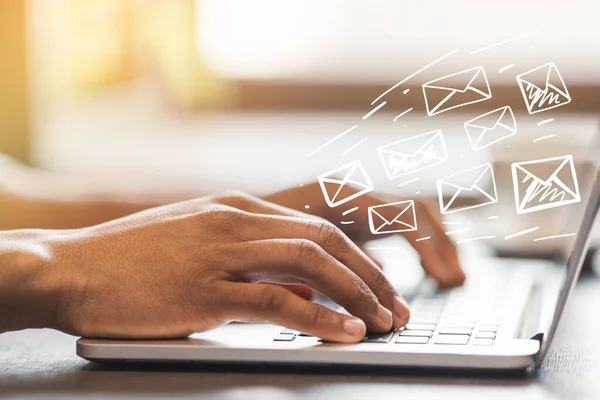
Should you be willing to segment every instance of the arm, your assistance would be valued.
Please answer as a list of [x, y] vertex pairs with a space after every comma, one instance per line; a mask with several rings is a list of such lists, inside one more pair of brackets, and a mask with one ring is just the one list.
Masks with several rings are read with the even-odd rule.
[[[226, 193], [148, 210], [123, 218], [87, 228], [66, 230], [29, 230], [0, 232], [0, 332], [29, 328], [53, 328], [79, 336], [133, 338], [167, 338], [180, 337], [214, 328], [232, 320], [267, 321], [304, 331], [333, 341], [356, 342], [363, 338], [367, 327], [381, 332], [404, 325], [409, 317], [408, 306], [396, 293], [379, 268], [332, 224], [310, 218], [306, 215], [250, 196]], [[354, 317], [338, 313], [308, 301], [273, 283], [296, 284], [301, 282], [319, 290], [349, 311]]]
[[0, 232], [0, 333], [7, 331], [29, 328], [41, 328], [50, 326], [54, 316], [59, 291], [57, 281], [48, 276], [48, 271], [43, 269], [49, 260], [49, 252], [41, 240], [42, 236], [40, 231], [14, 231]]

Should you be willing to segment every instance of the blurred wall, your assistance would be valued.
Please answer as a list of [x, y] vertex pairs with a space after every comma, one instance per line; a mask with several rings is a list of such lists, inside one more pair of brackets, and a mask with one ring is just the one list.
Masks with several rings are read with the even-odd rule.
[[26, 54], [26, 25], [25, 21], [26, 1], [22, 0], [1, 0], [0, 5], [0, 153], [4, 153], [24, 161], [28, 160], [29, 153], [27, 81]]

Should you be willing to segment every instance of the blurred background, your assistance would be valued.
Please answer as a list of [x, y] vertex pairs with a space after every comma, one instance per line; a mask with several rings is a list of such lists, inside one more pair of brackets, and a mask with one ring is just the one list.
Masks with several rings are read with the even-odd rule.
[[[350, 2], [341, 0], [289, 2], [274, 0], [3, 0], [0, 9], [0, 152], [41, 168], [72, 174], [103, 176], [110, 180], [164, 188], [194, 186], [208, 192], [232, 188], [260, 194], [315, 181], [317, 175], [357, 158], [364, 162], [378, 190], [408, 195], [435, 196], [435, 180], [446, 174], [491, 161], [497, 173], [500, 204], [461, 214], [475, 228], [502, 237], [543, 222], [546, 234], [554, 233], [567, 208], [516, 217], [510, 177], [510, 162], [569, 154], [575, 155], [582, 177], [599, 157], [598, 138], [600, 102], [600, 37], [596, 29], [600, 6], [596, 0], [562, 2], [505, 0], [500, 2], [426, 0], [422, 1], [367, 0]], [[375, 153], [376, 146], [435, 129], [442, 129], [447, 139], [451, 162], [423, 172], [417, 182], [400, 187], [401, 182], [388, 180]], [[429, 80], [477, 66], [484, 66], [494, 98], [428, 119], [420, 85]], [[534, 116], [527, 113], [515, 76], [549, 62], [555, 62], [567, 85], [572, 103]], [[471, 151], [462, 123], [484, 112], [510, 104], [517, 116], [518, 134], [482, 151]], [[453, 53], [385, 95], [386, 105], [368, 117], [373, 101], [395, 84], [448, 53]], [[313, 154], [314, 150], [356, 124], [357, 129]], [[499, 240], [496, 246], [513, 250], [523, 244]], [[539, 242], [539, 246], [555, 247], [557, 243]], [[395, 118], [410, 107], [414, 109], [400, 118]], [[350, 147], [366, 137], [362, 144], [349, 151]]]

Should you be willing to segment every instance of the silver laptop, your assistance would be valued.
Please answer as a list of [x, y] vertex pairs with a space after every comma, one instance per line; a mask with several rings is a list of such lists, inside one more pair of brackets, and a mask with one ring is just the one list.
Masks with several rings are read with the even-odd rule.
[[[86, 359], [96, 361], [176, 362], [254, 364], [389, 366], [486, 369], [523, 369], [540, 364], [544, 359], [557, 328], [568, 298], [579, 276], [589, 245], [591, 231], [600, 206], [600, 171], [594, 172], [595, 178], [585, 204], [577, 205], [578, 215], [570, 220], [579, 227], [569, 227], [577, 231], [571, 249], [565, 253], [564, 262], [529, 261], [522, 259], [481, 259], [471, 265], [467, 265], [468, 281], [463, 287], [445, 291], [437, 290], [434, 284], [426, 279], [419, 283], [411, 297], [411, 320], [405, 328], [384, 334], [370, 335], [357, 345], [326, 343], [315, 337], [279, 326], [264, 324], [232, 323], [209, 332], [193, 335], [187, 339], [169, 340], [112, 340], [84, 338], [77, 341], [77, 354]], [[325, 306], [336, 307], [324, 301]]]

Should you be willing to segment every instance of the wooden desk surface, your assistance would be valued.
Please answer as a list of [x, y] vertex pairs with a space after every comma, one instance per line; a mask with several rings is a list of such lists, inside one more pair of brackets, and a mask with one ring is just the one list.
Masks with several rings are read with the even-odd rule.
[[75, 338], [52, 331], [27, 331], [0, 335], [0, 398], [20, 399], [113, 399], [168, 398], [269, 400], [306, 399], [471, 399], [599, 399], [600, 394], [600, 322], [597, 309], [600, 304], [600, 278], [586, 277], [578, 286], [570, 301], [552, 349], [539, 374], [531, 377], [495, 377], [448, 374], [367, 374], [342, 373], [323, 370], [310, 373], [296, 371], [257, 373], [256, 369], [185, 367], [172, 368], [168, 366], [145, 368], [121, 366], [110, 367], [97, 365], [78, 358], [75, 354]]

